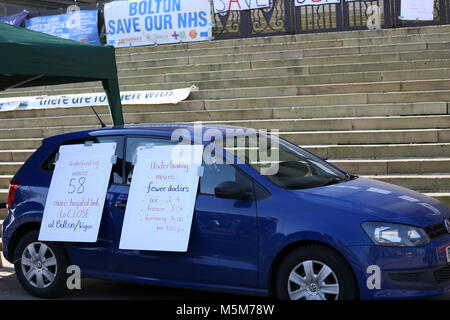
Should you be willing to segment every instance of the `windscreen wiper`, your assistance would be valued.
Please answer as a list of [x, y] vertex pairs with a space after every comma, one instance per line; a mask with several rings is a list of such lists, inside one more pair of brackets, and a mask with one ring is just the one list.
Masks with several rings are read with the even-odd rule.
[[346, 181], [349, 181], [354, 180], [358, 178], [359, 178], [359, 176], [347, 173], [346, 174]]
[[332, 177], [331, 177], [325, 185], [325, 186], [339, 183], [344, 181], [348, 181], [345, 179], [343, 179], [336, 176]]

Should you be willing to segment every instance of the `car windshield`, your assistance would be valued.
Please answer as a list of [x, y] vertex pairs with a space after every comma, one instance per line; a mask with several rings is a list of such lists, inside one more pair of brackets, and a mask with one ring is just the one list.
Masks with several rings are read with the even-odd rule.
[[259, 133], [253, 136], [235, 137], [214, 141], [214, 144], [218, 145], [237, 158], [240, 163], [245, 163], [249, 165], [274, 184], [285, 189], [305, 189], [319, 187], [347, 181], [357, 177], [342, 172], [319, 158], [293, 144], [274, 135], [268, 135]]

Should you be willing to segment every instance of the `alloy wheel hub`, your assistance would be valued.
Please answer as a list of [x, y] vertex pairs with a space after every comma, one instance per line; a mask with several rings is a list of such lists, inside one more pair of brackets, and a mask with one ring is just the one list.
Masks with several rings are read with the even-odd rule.
[[289, 298], [293, 300], [337, 300], [339, 296], [340, 287], [336, 276], [332, 269], [322, 262], [314, 260], [309, 260], [302, 262], [293, 268], [289, 276], [287, 285]]
[[57, 261], [54, 252], [46, 244], [39, 242], [33, 242], [24, 249], [21, 259], [21, 267], [23, 275], [28, 283], [32, 286], [40, 289], [49, 287], [55, 280], [57, 272]]

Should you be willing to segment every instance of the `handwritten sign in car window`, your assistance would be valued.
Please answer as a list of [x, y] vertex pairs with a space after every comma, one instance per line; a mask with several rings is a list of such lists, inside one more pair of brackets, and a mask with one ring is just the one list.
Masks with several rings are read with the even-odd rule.
[[135, 165], [126, 208], [119, 248], [124, 249], [160, 251], [187, 252], [198, 186], [200, 167], [202, 162], [203, 146], [199, 145], [151, 146], [138, 148]]
[[89, 145], [73, 145], [61, 146], [59, 150], [59, 157], [54, 170], [46, 201], [39, 237], [39, 241], [96, 242], [103, 211], [106, 194], [110, 178], [117, 143], [98, 143]]

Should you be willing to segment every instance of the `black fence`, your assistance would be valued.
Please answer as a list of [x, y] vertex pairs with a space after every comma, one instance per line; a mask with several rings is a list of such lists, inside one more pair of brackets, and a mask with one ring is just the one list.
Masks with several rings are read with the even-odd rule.
[[413, 26], [450, 24], [450, 0], [434, 0], [434, 21], [404, 21], [399, 18], [401, 0], [359, 0], [354, 1], [342, 0], [338, 3], [330, 3], [318, 5], [295, 6], [295, 2], [300, 0], [272, 0], [270, 8], [242, 11], [233, 11], [220, 14], [213, 14], [213, 32], [215, 39], [246, 38], [264, 36], [321, 32], [357, 30], [367, 29], [367, 22], [374, 14], [378, 14], [381, 28], [393, 28]]

